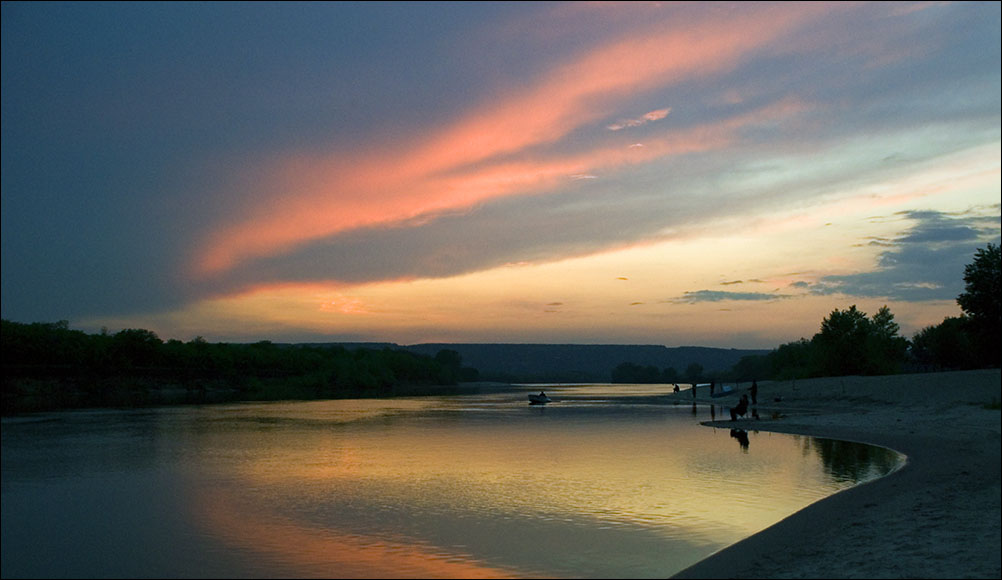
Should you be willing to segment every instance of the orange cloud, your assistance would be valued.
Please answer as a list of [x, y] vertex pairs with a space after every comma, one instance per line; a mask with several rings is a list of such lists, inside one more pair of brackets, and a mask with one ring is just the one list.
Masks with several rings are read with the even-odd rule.
[[[553, 190], [570, 176], [599, 175], [601, 169], [725, 145], [734, 137], [727, 132], [750, 120], [736, 119], [635, 147], [620, 144], [602, 145], [575, 156], [549, 160], [539, 149], [556, 143], [578, 128], [601, 120], [614, 111], [619, 100], [645, 91], [734, 68], [753, 51], [766, 48], [797, 24], [828, 9], [824, 6], [800, 4], [728, 15], [720, 20], [714, 13], [697, 22], [657, 24], [643, 33], [600, 47], [548, 72], [525, 87], [497, 96], [435, 135], [369, 154], [286, 157], [260, 170], [264, 175], [254, 187], [259, 200], [237, 210], [231, 223], [221, 225], [205, 242], [195, 270], [201, 276], [223, 273], [245, 260], [280, 254], [311, 241], [356, 228], [397, 225], [445, 212], [466, 211], [485, 201], [511, 195], [537, 194]], [[512, 156], [533, 148], [533, 162], [513, 160]], [[667, 115], [667, 109], [648, 113], [652, 121]]]

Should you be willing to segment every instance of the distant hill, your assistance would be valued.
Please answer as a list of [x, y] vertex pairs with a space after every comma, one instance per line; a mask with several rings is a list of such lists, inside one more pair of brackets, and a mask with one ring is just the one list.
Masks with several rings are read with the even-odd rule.
[[498, 380], [518, 382], [610, 382], [612, 370], [619, 364], [627, 362], [643, 366], [654, 366], [659, 369], [674, 368], [681, 374], [693, 363], [701, 365], [707, 378], [728, 370], [744, 356], [768, 354], [769, 350], [728, 349], [688, 346], [671, 348], [660, 345], [487, 344], [445, 343], [433, 343], [404, 346], [382, 343], [342, 343], [347, 348], [397, 348], [432, 356], [444, 349], [454, 350], [460, 354], [464, 366], [476, 368], [482, 380]]

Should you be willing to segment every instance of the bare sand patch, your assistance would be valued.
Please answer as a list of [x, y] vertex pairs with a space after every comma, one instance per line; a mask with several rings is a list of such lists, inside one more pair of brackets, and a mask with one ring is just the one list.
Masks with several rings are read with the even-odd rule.
[[[818, 502], [751, 537], [726, 548], [674, 576], [678, 578], [999, 578], [1002, 574], [1002, 414], [996, 406], [1002, 398], [1002, 380], [999, 369], [873, 377], [846, 377], [784, 382], [760, 382], [757, 408], [760, 418], [713, 422], [706, 425], [808, 435], [869, 443], [894, 449], [909, 457], [905, 466], [889, 476], [855, 487]], [[749, 385], [744, 385], [726, 397], [697, 399], [705, 403], [733, 405]], [[684, 392], [674, 396], [691, 403], [691, 394]]]

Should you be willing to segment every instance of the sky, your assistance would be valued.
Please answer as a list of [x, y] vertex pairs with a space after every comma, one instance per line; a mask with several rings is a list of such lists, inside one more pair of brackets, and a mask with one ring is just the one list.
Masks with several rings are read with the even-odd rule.
[[855, 305], [869, 315], [888, 305], [905, 337], [962, 312], [955, 301], [976, 251], [1000, 240], [1002, 64], [1000, 3], [666, 3], [660, 2], [278, 3], [2, 2], [2, 301], [2, 318], [20, 322], [61, 322], [89, 333], [143, 327], [165, 340], [313, 342], [320, 341], [656, 344], [768, 349], [815, 334], [828, 313]]

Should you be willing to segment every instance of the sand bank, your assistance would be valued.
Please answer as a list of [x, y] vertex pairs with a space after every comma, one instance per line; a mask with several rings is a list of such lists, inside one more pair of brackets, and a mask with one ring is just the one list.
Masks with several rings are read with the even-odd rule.
[[[1002, 574], [1002, 419], [999, 409], [985, 406], [1002, 400], [1000, 370], [992, 370], [875, 377], [852, 377], [759, 383], [758, 409], [761, 419], [709, 422], [714, 426], [801, 434], [863, 442], [889, 447], [908, 456], [906, 465], [891, 475], [845, 491], [814, 504], [755, 535], [729, 547], [677, 574], [675, 578], [999, 578]], [[729, 405], [749, 386], [744, 383], [735, 394], [722, 398], [697, 397], [702, 402]], [[688, 391], [675, 396], [691, 402]]]

